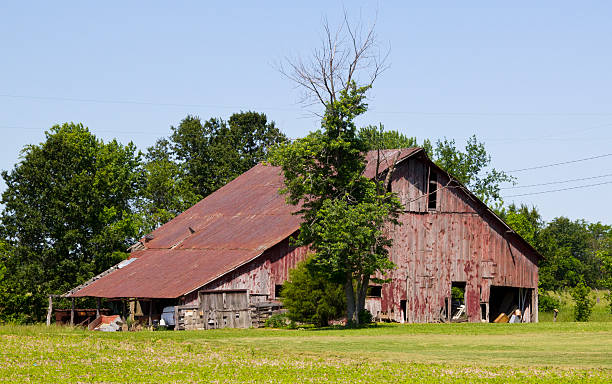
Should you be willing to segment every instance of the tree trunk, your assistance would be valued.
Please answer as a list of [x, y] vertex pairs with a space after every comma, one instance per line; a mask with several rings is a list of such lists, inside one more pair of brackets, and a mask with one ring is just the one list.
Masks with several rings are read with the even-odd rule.
[[364, 311], [365, 309], [365, 301], [369, 284], [369, 281], [370, 277], [368, 276], [363, 276], [358, 290], [357, 297], [357, 312], [358, 314]]
[[358, 318], [354, 315], [356, 314], [355, 309], [356, 309], [355, 302], [355, 295], [352, 278], [351, 274], [347, 273], [345, 284], [345, 290], [347, 310], [347, 326], [349, 322], [358, 323]]

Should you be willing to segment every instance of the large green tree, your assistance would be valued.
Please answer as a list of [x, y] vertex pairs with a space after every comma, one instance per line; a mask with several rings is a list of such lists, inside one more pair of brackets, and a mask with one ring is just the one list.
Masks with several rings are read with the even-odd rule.
[[367, 143], [357, 132], [354, 119], [367, 110], [365, 93], [384, 69], [386, 56], [382, 56], [373, 25], [366, 29], [361, 24], [351, 25], [346, 14], [340, 28], [332, 28], [324, 21], [322, 45], [308, 60], [287, 61], [289, 71], [281, 67], [281, 72], [296, 83], [304, 92], [304, 99], [323, 105], [324, 112], [321, 116], [321, 129], [311, 133], [304, 138], [280, 147], [271, 157], [272, 163], [282, 166], [289, 203], [298, 205], [303, 219], [296, 243], [310, 246], [314, 253], [312, 265], [321, 274], [344, 285], [345, 290], [348, 322], [359, 323], [359, 314], [364, 310], [366, 293], [371, 276], [378, 273], [383, 274], [395, 265], [389, 260], [388, 247], [392, 244], [385, 229], [396, 223], [402, 206], [394, 194], [386, 192], [386, 180], [368, 179], [363, 176]]
[[158, 140], [155, 145], [149, 148], [146, 155], [145, 173], [147, 181], [143, 194], [143, 202], [141, 211], [146, 219], [148, 229], [152, 229], [169, 220], [204, 197], [213, 192], [266, 158], [269, 148], [287, 140], [286, 136], [275, 126], [274, 122], [269, 122], [265, 114], [250, 111], [232, 114], [228, 121], [218, 118], [212, 118], [206, 121], [194, 116], [188, 116], [177, 126], [172, 128], [170, 137]]
[[1, 172], [7, 187], [2, 196], [3, 211], [1, 217], [0, 233], [6, 244], [2, 258], [3, 275], [1, 283], [12, 299], [10, 303], [0, 303], [1, 317], [16, 316], [25, 321], [36, 321], [43, 315], [47, 294], [64, 292], [118, 262], [126, 256], [125, 250], [138, 235], [140, 226], [133, 212], [142, 181], [140, 156], [133, 144], [123, 145], [114, 140], [106, 143], [95, 137], [84, 125], [73, 123], [53, 126], [46, 134], [45, 141], [37, 145], [26, 146], [21, 153], [21, 161], [10, 171]]
[[199, 118], [191, 116], [186, 117], [177, 127], [172, 127], [172, 133], [170, 137], [170, 145], [173, 156], [183, 168], [185, 177], [200, 197], [205, 197], [266, 158], [269, 147], [285, 142], [286, 138], [275, 125], [273, 121], [268, 123], [266, 115], [255, 112], [240, 112], [232, 115], [227, 122], [218, 118], [213, 118], [203, 122]]
[[416, 138], [407, 136], [395, 130], [385, 130], [383, 125], [379, 124], [378, 126], [370, 125], [359, 129], [358, 134], [360, 141], [361, 139], [368, 150], [390, 149], [407, 148], [418, 146]]
[[603, 229], [597, 225], [589, 224], [582, 220], [573, 221], [564, 217], [559, 217], [554, 219], [539, 233], [537, 245], [539, 251], [545, 256], [540, 266], [540, 286], [545, 289], [558, 289], [564, 287], [573, 287], [583, 280], [586, 285], [596, 289], [605, 278], [605, 272], [602, 268], [604, 263], [601, 257], [604, 253], [598, 250], [601, 242], [611, 232], [608, 226], [607, 235], [603, 235], [599, 232]]
[[347, 89], [340, 92], [340, 96], [326, 105], [326, 111], [322, 121], [322, 129], [311, 133], [304, 138], [278, 148], [271, 157], [272, 162], [283, 167], [288, 203], [301, 205], [300, 213], [303, 219], [297, 241], [298, 245], [309, 245], [314, 252], [312, 267], [330, 280], [344, 283], [348, 320], [358, 324], [360, 312], [364, 310], [366, 293], [372, 275], [379, 273], [383, 274], [395, 266], [389, 259], [388, 249], [392, 243], [386, 232], [389, 224], [396, 224], [402, 206], [394, 194], [386, 192], [385, 180], [371, 180], [363, 176], [365, 165], [364, 153], [365, 143], [357, 134], [354, 122], [355, 117], [366, 111], [365, 92], [369, 87], [357, 87], [353, 82]]
[[458, 149], [455, 140], [445, 139], [439, 140], [433, 145], [426, 139], [423, 145], [432, 159], [438, 166], [446, 171], [471, 190], [476, 195], [487, 204], [498, 208], [501, 207], [502, 201], [500, 194], [501, 183], [508, 182], [513, 182], [514, 178], [505, 172], [490, 167], [491, 161], [491, 156], [487, 153], [484, 143], [478, 141], [475, 135], [467, 140], [464, 150]]

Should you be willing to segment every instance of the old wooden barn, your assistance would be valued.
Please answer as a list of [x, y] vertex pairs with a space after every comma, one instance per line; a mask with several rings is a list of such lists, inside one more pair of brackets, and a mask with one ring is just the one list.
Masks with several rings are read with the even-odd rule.
[[[288, 277], [289, 270], [306, 257], [307, 249], [291, 247], [289, 239], [299, 228], [300, 221], [277, 191], [283, 184], [280, 168], [259, 164], [156, 230], [132, 247], [129, 259], [66, 294], [70, 298], [94, 297], [125, 304], [122, 308], [147, 321], [159, 319], [164, 307], [177, 304], [175, 315], [180, 328], [245, 327], [260, 324], [262, 318], [278, 306], [281, 285]], [[389, 254], [397, 266], [388, 276], [391, 282], [370, 288], [367, 306], [376, 318], [399, 322], [426, 322], [449, 321], [458, 312], [464, 311], [465, 320], [474, 322], [491, 321], [501, 313], [519, 309], [524, 322], [537, 321], [538, 262], [541, 256], [475, 196], [432, 162], [421, 148], [382, 151], [379, 173], [387, 172], [393, 161], [398, 159], [391, 178], [391, 188], [400, 198], [406, 210], [401, 217], [402, 225], [390, 229], [395, 242]], [[376, 153], [369, 153], [365, 176], [374, 177]], [[464, 295], [463, 303], [452, 301], [451, 291], [453, 287]]]

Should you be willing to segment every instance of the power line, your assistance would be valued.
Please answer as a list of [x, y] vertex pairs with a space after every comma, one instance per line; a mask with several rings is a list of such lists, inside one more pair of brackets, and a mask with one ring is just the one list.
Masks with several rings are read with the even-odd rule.
[[574, 160], [544, 165], [538, 166], [519, 169], [507, 171], [505, 172], [509, 173], [513, 173], [525, 171], [545, 168], [562, 165], [580, 162], [595, 159], [612, 156], [612, 153], [608, 153], [610, 154], [605, 154], [591, 157]]
[[523, 116], [527, 117], [542, 116], [612, 116], [612, 113], [606, 112], [505, 112], [501, 111], [497, 112], [460, 112], [442, 111], [438, 112], [416, 111], [392, 111], [378, 110], [373, 108], [368, 111], [375, 113], [398, 114], [428, 116], [447, 116], [451, 117], [490, 116]]
[[532, 187], [539, 186], [568, 183], [571, 182], [588, 180], [602, 178], [610, 176], [612, 176], [612, 173], [608, 174], [606, 174], [597, 176], [582, 178], [572, 179], [542, 183], [526, 185], [522, 185], [509, 187], [503, 187], [499, 189], [515, 189]]
[[80, 103], [112, 104], [126, 104], [133, 105], [156, 106], [177, 107], [200, 108], [212, 108], [235, 109], [257, 109], [274, 110], [295, 111], [300, 109], [298, 108], [272, 107], [266, 107], [260, 106], [256, 108], [241, 106], [218, 105], [212, 104], [192, 104], [170, 103], [145, 101], [129, 100], [110, 100], [98, 99], [76, 98], [72, 98], [49, 96], [19, 95], [7, 94], [0, 94], [1, 97], [20, 99], [27, 99], [53, 101], [82, 102]]
[[[502, 111], [496, 112], [463, 112], [441, 111], [399, 111], [379, 110], [372, 108], [369, 112], [376, 113], [413, 115], [420, 116], [522, 116], [612, 116], [612, 112], [506, 112]], [[144, 101], [134, 100], [117, 100], [86, 98], [80, 98], [49, 96], [6, 94], [0, 94], [0, 97], [23, 99], [76, 102], [107, 104], [126, 104], [152, 106], [183, 107], [212, 108], [241, 109], [245, 106], [238, 106], [207, 104], [192, 104], [161, 102]], [[277, 110], [293, 111], [302, 110], [302, 108], [292, 107], [267, 107], [259, 106], [258, 109]]]
[[607, 181], [609, 182], [606, 182], [591, 184], [573, 187], [551, 190], [528, 193], [520, 194], [513, 195], [503, 196], [503, 198], [515, 197], [533, 195], [543, 194], [562, 191], [591, 187], [608, 184], [612, 184], [612, 181]]
[[[489, 144], [513, 142], [535, 141], [544, 139], [557, 140], [576, 140], [576, 138], [558, 137], [568, 134], [584, 133], [585, 132], [600, 128], [612, 126], [612, 123], [606, 123], [582, 129], [574, 129], [557, 132], [553, 134], [549, 134], [542, 136], [534, 137], [506, 138], [489, 139], [485, 138], [483, 139]], [[591, 136], [587, 139], [593, 139]]]

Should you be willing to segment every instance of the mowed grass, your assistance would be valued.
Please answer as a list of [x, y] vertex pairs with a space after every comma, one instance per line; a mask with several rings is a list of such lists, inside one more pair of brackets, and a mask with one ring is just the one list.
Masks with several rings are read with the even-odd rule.
[[342, 382], [346, 383], [409, 382], [441, 383], [460, 382], [507, 383], [612, 382], [612, 323], [542, 323], [538, 324], [449, 324], [381, 325], [367, 329], [289, 330], [257, 329], [237, 330], [100, 333], [65, 327], [25, 326], [0, 326], [0, 376], [4, 381], [19, 382], [236, 382]]

